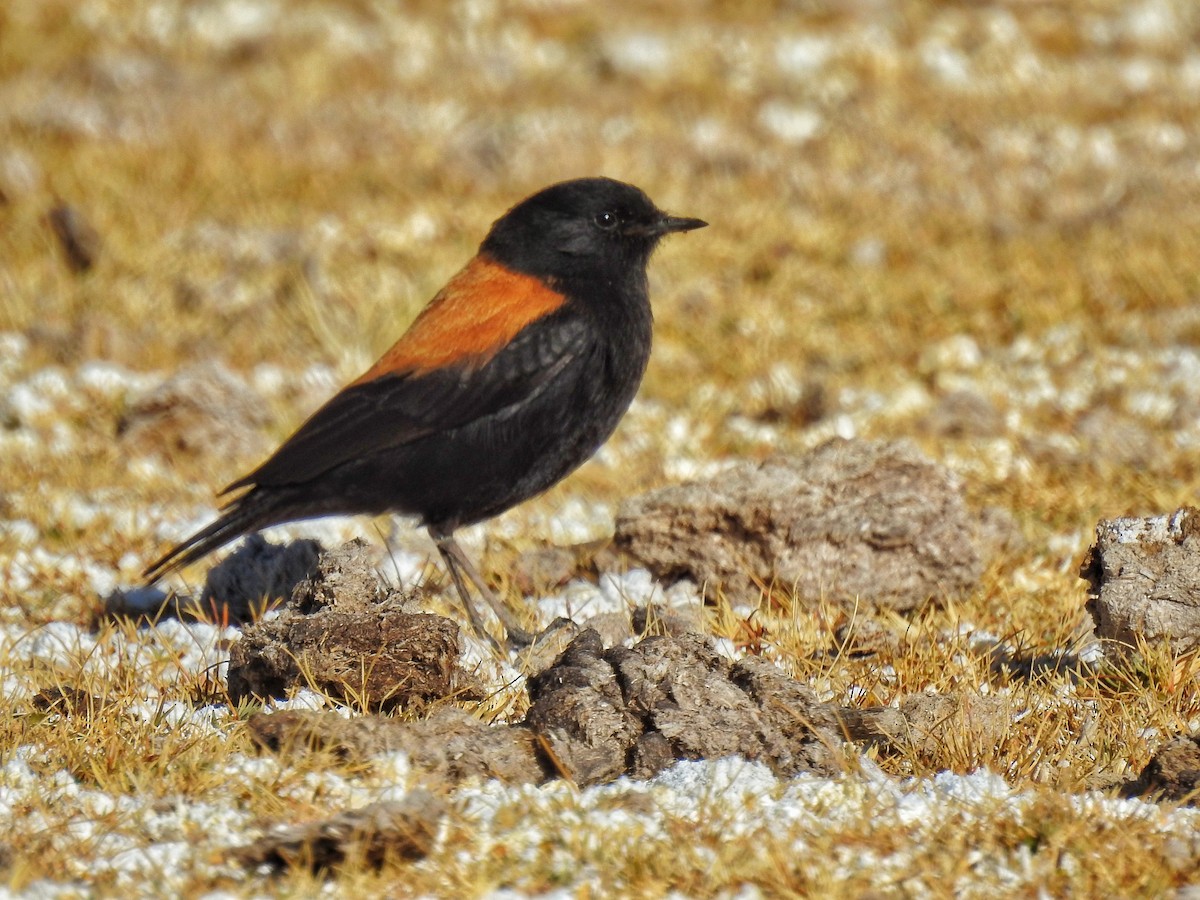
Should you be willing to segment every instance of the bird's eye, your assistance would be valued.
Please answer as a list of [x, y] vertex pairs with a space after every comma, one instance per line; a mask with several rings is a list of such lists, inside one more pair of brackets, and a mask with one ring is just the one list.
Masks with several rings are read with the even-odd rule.
[[603, 230], [610, 230], [616, 227], [619, 221], [617, 216], [611, 212], [602, 212], [597, 214], [594, 220], [596, 225]]

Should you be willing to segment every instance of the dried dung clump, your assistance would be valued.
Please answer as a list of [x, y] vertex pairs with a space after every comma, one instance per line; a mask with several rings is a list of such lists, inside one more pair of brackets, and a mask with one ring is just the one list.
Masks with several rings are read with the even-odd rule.
[[1171, 802], [1185, 801], [1190, 805], [1195, 805], [1200, 788], [1200, 737], [1194, 735], [1177, 737], [1162, 746], [1147, 765], [1137, 780], [1129, 785], [1125, 793], [1134, 796], [1147, 795]]
[[258, 534], [252, 534], [232, 553], [208, 571], [204, 588], [199, 597], [173, 592], [167, 593], [155, 587], [141, 587], [114, 591], [104, 599], [104, 617], [140, 619], [152, 622], [168, 617], [189, 621], [205, 621], [239, 624], [251, 621], [290, 598], [295, 587], [315, 572], [322, 549], [318, 541], [300, 540], [281, 545], [271, 543]]
[[1200, 646], [1200, 511], [1187, 506], [1170, 514], [1144, 518], [1120, 518], [1101, 521], [1096, 528], [1096, 540], [1083, 562], [1080, 575], [1089, 582], [1087, 607], [1095, 624], [1095, 634], [1112, 649], [1125, 652], [1141, 643], [1152, 645], [1167, 642], [1174, 654], [1185, 654]]
[[117, 432], [123, 445], [141, 453], [153, 453], [169, 459], [187, 455], [208, 458], [249, 458], [265, 450], [263, 429], [270, 419], [264, 400], [240, 379], [218, 363], [207, 362], [186, 368], [159, 386], [133, 401], [118, 424]]
[[511, 572], [513, 582], [523, 595], [547, 592], [563, 586], [575, 578], [589, 578], [593, 580], [617, 562], [610, 549], [610, 541], [606, 538], [568, 546], [544, 546], [524, 551], [515, 559]]
[[994, 747], [1003, 740], [1010, 730], [1014, 712], [1011, 698], [1007, 696], [983, 696], [968, 692], [956, 692], [947, 694], [913, 694], [902, 701], [900, 707], [906, 729], [906, 741], [915, 751], [932, 757], [941, 751], [946, 740], [951, 739], [961, 747], [969, 747], [984, 751]]
[[[759, 656], [732, 663], [716, 653], [709, 638], [699, 635], [649, 637], [634, 647], [604, 649], [599, 634], [590, 629], [577, 636], [553, 665], [528, 681], [532, 705], [521, 723], [488, 725], [459, 710], [444, 707], [422, 722], [408, 722], [372, 715], [348, 719], [331, 712], [286, 711], [256, 715], [249, 722], [251, 736], [264, 748], [286, 756], [324, 750], [356, 761], [384, 753], [404, 751], [424, 784], [445, 791], [464, 779], [495, 777], [509, 783], [537, 783], [563, 776], [582, 786], [607, 782], [622, 776], [648, 779], [680, 760], [737, 756], [762, 762], [781, 777], [805, 773], [835, 775], [846, 770], [845, 742], [858, 742], [920, 750], [939, 739], [947, 722], [956, 721], [981, 746], [1001, 741], [1011, 722], [1011, 710], [1002, 698], [913, 695], [898, 708], [855, 709], [819, 702], [812, 690]], [[373, 865], [385, 854], [414, 855], [411, 830], [422, 836], [431, 819], [381, 805], [290, 830], [238, 851], [238, 858], [249, 864], [330, 866], [352, 858]]]
[[910, 727], [903, 711], [892, 708], [855, 709], [819, 702], [813, 692], [768, 661], [752, 656], [733, 664], [716, 653], [709, 638], [699, 635], [648, 637], [633, 648], [604, 649], [598, 634], [590, 629], [576, 638], [553, 665], [529, 681], [532, 706], [520, 724], [487, 726], [458, 711], [441, 710], [425, 721], [413, 723], [368, 716], [348, 720], [334, 714], [291, 711], [258, 715], [251, 720], [251, 735], [264, 747], [283, 754], [324, 748], [355, 759], [402, 749], [427, 777], [452, 783], [471, 777], [498, 777], [509, 782], [536, 782], [564, 776], [582, 785], [606, 782], [622, 776], [649, 778], [678, 760], [740, 756], [761, 761], [782, 776], [806, 772], [833, 774], [844, 769], [840, 747], [846, 740], [897, 745], [921, 736]]
[[379, 802], [320, 821], [284, 828], [236, 851], [233, 857], [246, 867], [267, 866], [274, 869], [301, 866], [317, 871], [344, 866], [380, 868], [387, 860], [415, 860], [427, 855], [436, 839], [439, 825], [446, 812], [446, 802], [427, 791], [419, 789], [413, 791], [401, 800]]
[[758, 599], [764, 588], [775, 587], [813, 601], [822, 597], [849, 603], [861, 600], [900, 610], [910, 610], [932, 599], [960, 595], [975, 589], [995, 539], [966, 508], [958, 478], [907, 443], [833, 440], [801, 458], [779, 457], [760, 463], [741, 463], [713, 478], [654, 491], [624, 504], [617, 519], [615, 545], [668, 583], [686, 579], [735, 598]]
[[316, 571], [322, 551], [321, 544], [312, 540], [299, 540], [283, 545], [271, 544], [259, 534], [249, 536], [238, 549], [208, 571], [199, 606], [201, 611], [218, 611], [230, 622], [245, 622], [292, 596], [297, 586], [311, 578]]
[[456, 707], [443, 707], [426, 719], [414, 722], [380, 716], [362, 716], [348, 719], [335, 712], [283, 711], [253, 716], [249, 721], [250, 735], [259, 745], [270, 751], [286, 755], [313, 750], [331, 751], [346, 759], [363, 760], [386, 753], [404, 752], [427, 783], [452, 785], [472, 777], [495, 778], [510, 784], [541, 783], [546, 776], [533, 733], [529, 729], [499, 725], [490, 726]]
[[390, 709], [454, 695], [471, 681], [457, 666], [460, 650], [458, 625], [440, 616], [409, 612], [407, 599], [400, 592], [385, 586], [371, 563], [366, 542], [353, 541], [319, 557], [311, 575], [295, 587], [289, 600], [275, 616], [247, 626], [231, 650], [228, 678], [230, 696], [236, 701], [248, 697], [284, 697], [292, 687], [308, 686], [367, 709]]
[[[781, 776], [807, 772], [830, 774], [842, 771], [842, 761], [834, 749], [841, 743], [840, 735], [816, 733], [806, 712], [817, 705], [815, 696], [790, 679], [784, 679], [785, 691], [776, 686], [755, 693], [754, 681], [745, 682], [740, 664], [731, 664], [714, 650], [709, 640], [699, 635], [648, 638], [632, 650], [619, 647], [604, 651], [596, 634], [584, 632], [551, 670], [529, 681], [532, 704], [525, 723], [543, 737], [563, 773], [582, 785], [607, 781], [624, 774], [647, 779], [680, 759], [716, 758], [733, 755], [761, 761]], [[793, 712], [789, 721], [782, 720], [773, 707], [777, 704]]]

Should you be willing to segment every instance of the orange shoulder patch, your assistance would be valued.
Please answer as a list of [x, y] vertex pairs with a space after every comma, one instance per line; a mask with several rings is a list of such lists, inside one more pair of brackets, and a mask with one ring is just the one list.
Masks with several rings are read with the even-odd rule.
[[404, 335], [365, 373], [352, 384], [361, 384], [389, 374], [426, 372], [473, 357], [486, 361], [527, 325], [561, 307], [567, 299], [538, 278], [514, 272], [484, 255], [478, 255], [456, 274], [421, 312]]

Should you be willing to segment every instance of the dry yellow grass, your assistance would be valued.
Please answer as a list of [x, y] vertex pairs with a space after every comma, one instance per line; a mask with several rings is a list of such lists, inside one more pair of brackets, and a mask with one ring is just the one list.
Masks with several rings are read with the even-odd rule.
[[[427, 861], [340, 877], [344, 896], [475, 895], [506, 884], [529, 894], [565, 886], [576, 896], [731, 895], [748, 884], [768, 895], [1035, 893], [1114, 896], [1162, 894], [1199, 878], [1187, 811], [1121, 815], [1075, 793], [1139, 771], [1165, 736], [1193, 730], [1200, 718], [1194, 668], [1150, 647], [1143, 666], [1072, 680], [1063, 672], [1025, 679], [994, 668], [985, 633], [1028, 655], [1071, 646], [1085, 617], [1077, 567], [1097, 518], [1164, 511], [1193, 500], [1200, 484], [1197, 369], [1200, 209], [1200, 10], [1184, 0], [967, 4], [412, 3], [11, 0], [0, 8], [0, 511], [1, 684], [13, 707], [0, 730], [0, 881], [16, 892], [51, 881], [111, 893], [154, 893], [157, 864], [182, 894], [309, 896], [321, 888], [309, 875], [245, 876], [220, 860], [220, 839], [282, 819], [309, 819], [360, 803], [395, 775], [385, 764], [361, 772], [324, 757], [287, 765], [254, 757], [235, 710], [209, 727], [192, 719], [223, 692], [181, 632], [158, 637], [107, 624], [81, 646], [28, 652], [33, 625], [93, 622], [102, 584], [129, 584], [174, 527], [256, 459], [191, 457], [156, 464], [119, 445], [115, 429], [140, 373], [151, 384], [193, 361], [216, 358], [248, 376], [265, 363], [279, 368], [282, 388], [270, 397], [280, 437], [328, 390], [303, 374], [316, 365], [350, 378], [394, 338], [509, 204], [554, 179], [601, 173], [641, 184], [665, 209], [710, 220], [712, 228], [665, 246], [652, 265], [657, 347], [639, 403], [601, 461], [491, 528], [487, 567], [502, 574], [520, 551], [554, 536], [558, 511], [578, 497], [611, 511], [621, 498], [729, 457], [804, 450], [836, 432], [911, 439], [964, 474], [972, 502], [1010, 510], [1025, 542], [996, 561], [976, 595], [902, 622], [901, 653], [861, 659], [833, 652], [845, 611], [802, 607], [755, 614], [718, 605], [710, 619], [717, 635], [763, 644], [772, 657], [832, 697], [879, 704], [919, 691], [1006, 692], [1031, 711], [993, 745], [950, 731], [937, 749], [878, 759], [886, 773], [920, 777], [985, 769], [1002, 777], [1014, 794], [934, 820], [906, 822], [854, 775], [830, 790], [828, 822], [726, 821], [727, 808], [604, 830], [589, 817], [646, 801], [549, 789], [526, 803], [502, 797], [487, 828], [463, 795], [442, 845]], [[59, 201], [80, 211], [102, 240], [95, 268], [79, 275], [67, 269], [45, 217]], [[985, 397], [999, 417], [990, 434], [934, 428], [930, 411], [956, 389]], [[158, 833], [204, 852], [95, 867]], [[72, 715], [36, 707], [30, 689], [65, 693]], [[186, 810], [219, 800], [230, 809], [216, 826]], [[83, 371], [98, 360], [121, 367], [116, 382]], [[825, 399], [816, 419], [805, 411], [814, 391]]]

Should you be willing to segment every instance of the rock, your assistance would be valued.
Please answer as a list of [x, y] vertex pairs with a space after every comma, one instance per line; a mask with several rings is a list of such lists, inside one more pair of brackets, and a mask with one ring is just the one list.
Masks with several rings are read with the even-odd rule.
[[1080, 574], [1088, 583], [1088, 610], [1094, 620], [1096, 637], [1105, 642], [1106, 648], [1125, 652], [1141, 643], [1155, 646], [1165, 641], [1173, 654], [1185, 654], [1200, 646], [1200, 510], [1187, 506], [1172, 513], [1146, 518], [1120, 518], [1101, 521], [1096, 528], [1096, 539], [1081, 567]]
[[624, 504], [617, 519], [615, 545], [669, 584], [686, 578], [705, 587], [709, 595], [720, 589], [733, 599], [755, 602], [766, 588], [774, 587], [806, 599], [830, 598], [849, 604], [862, 600], [901, 610], [912, 610], [928, 601], [963, 595], [976, 587], [984, 566], [983, 553], [992, 543], [981, 541], [980, 520], [967, 511], [956, 476], [930, 461], [908, 443], [833, 440], [803, 458], [775, 458], [760, 464], [742, 463], [705, 482], [695, 482], [654, 491]]
[[232, 646], [227, 676], [231, 699], [284, 697], [290, 689], [305, 685], [366, 709], [387, 710], [447, 697], [471, 685], [471, 679], [459, 669], [459, 630], [453, 622], [437, 615], [410, 613], [406, 596], [383, 585], [370, 562], [366, 543], [357, 540], [319, 556], [314, 572], [295, 588], [290, 599], [275, 616], [246, 626], [239, 641]]
[[284, 828], [234, 852], [233, 859], [247, 868], [266, 866], [273, 869], [303, 866], [314, 871], [320, 871], [344, 865], [356, 869], [363, 867], [378, 868], [391, 859], [414, 860], [427, 855], [436, 838], [439, 826], [447, 808], [444, 801], [422, 788], [409, 793], [403, 800], [379, 802], [320, 821]]
[[261, 430], [270, 420], [263, 400], [241, 380], [217, 363], [210, 362], [188, 367], [153, 390], [134, 400], [118, 424], [117, 433], [124, 447], [138, 452], [157, 454], [169, 459], [181, 456], [212, 458], [249, 458], [264, 450], [265, 438]]

